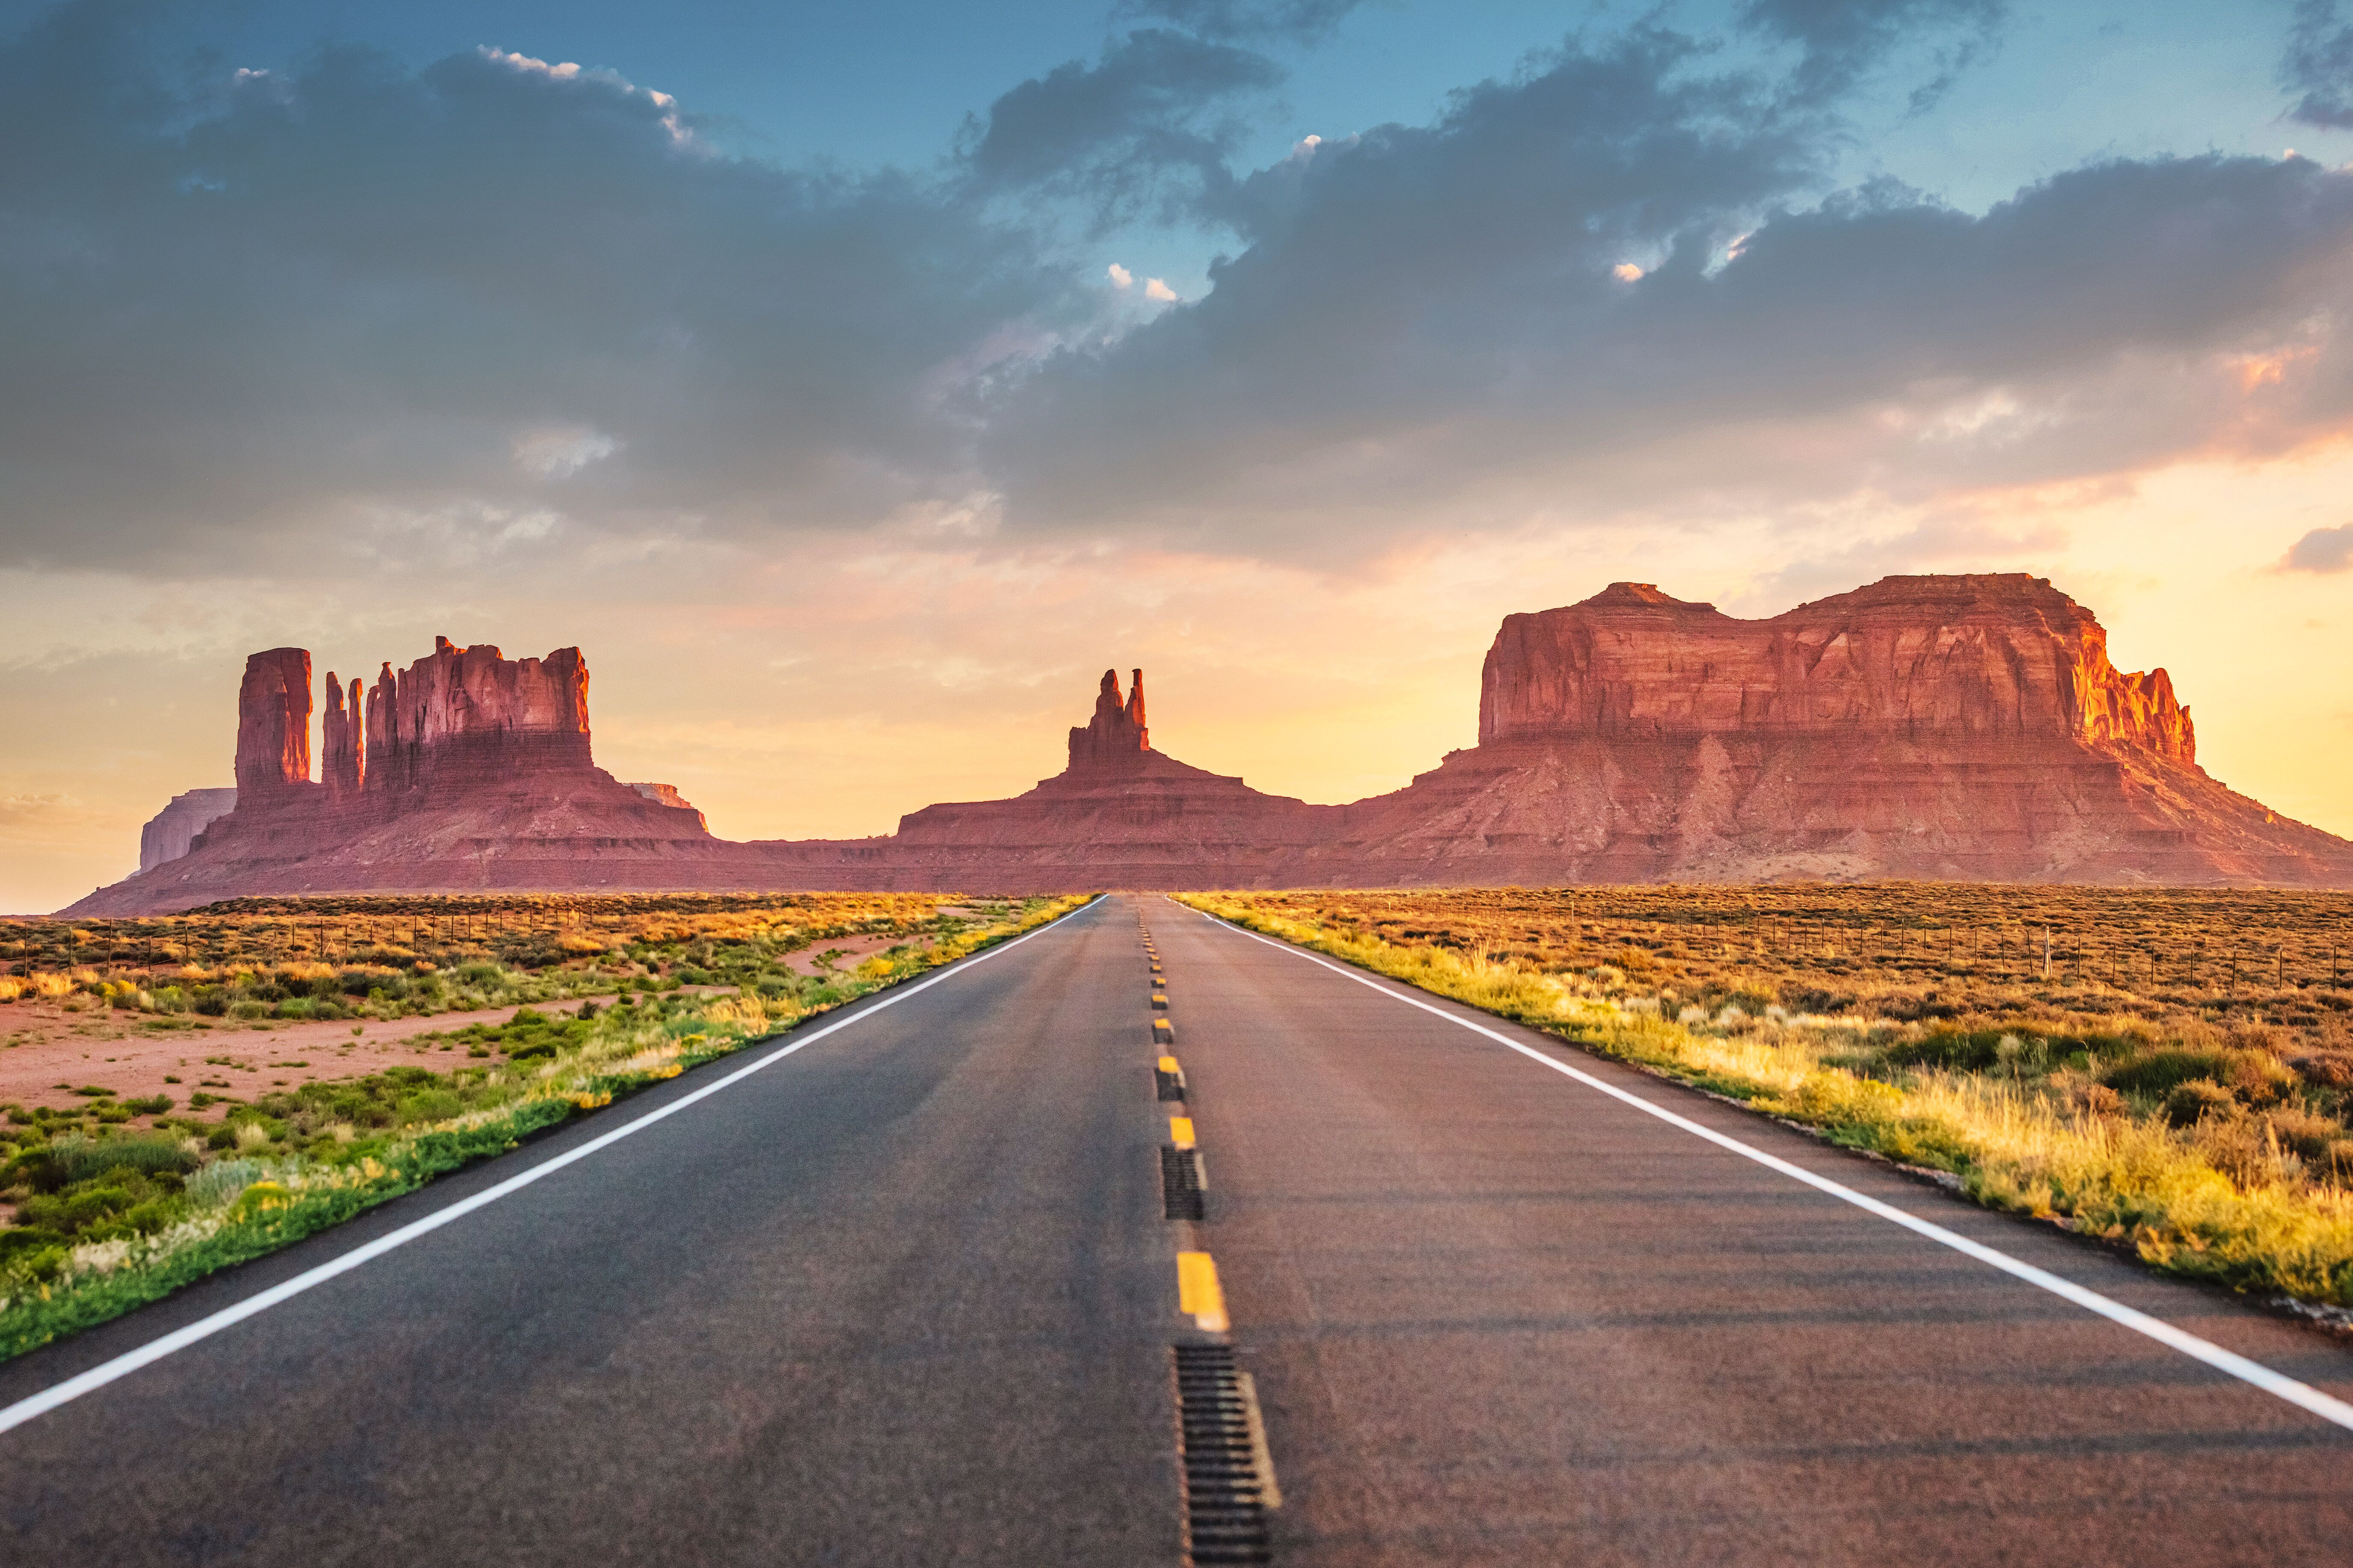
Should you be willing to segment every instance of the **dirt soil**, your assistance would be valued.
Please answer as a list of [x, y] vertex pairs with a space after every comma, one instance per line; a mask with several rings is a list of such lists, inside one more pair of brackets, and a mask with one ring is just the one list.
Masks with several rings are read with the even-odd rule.
[[[269, 1090], [320, 1080], [354, 1078], [445, 1054], [464, 1055], [448, 1042], [419, 1039], [424, 1034], [451, 1032], [474, 1023], [503, 1024], [515, 1014], [512, 1007], [385, 1020], [243, 1021], [89, 1010], [67, 1013], [55, 1004], [20, 1002], [0, 1012], [0, 1103], [64, 1107], [88, 1103], [71, 1089], [96, 1085], [132, 1099], [168, 1093], [175, 1102], [172, 1114], [187, 1115], [190, 1097], [200, 1089], [248, 1100]], [[576, 1014], [580, 999], [533, 1005], [554, 1016]]]
[[[447, 1041], [419, 1040], [426, 1033], [447, 1034], [474, 1023], [504, 1024], [516, 1010], [512, 1007], [399, 1018], [282, 1021], [142, 1015], [98, 1007], [80, 996], [73, 1012], [54, 1002], [23, 1000], [0, 1007], [0, 1102], [62, 1108], [88, 1103], [73, 1089], [100, 1086], [127, 1100], [168, 1093], [175, 1103], [171, 1114], [188, 1115], [191, 1096], [203, 1090], [248, 1100], [273, 1089], [364, 1076], [407, 1062], [446, 1068], [436, 1057], [464, 1055]], [[816, 973], [820, 954], [837, 952], [836, 967], [846, 970], [905, 938], [885, 935], [835, 938], [794, 953], [781, 962], [800, 973]], [[581, 998], [533, 1005], [549, 1015], [575, 1015]], [[697, 986], [687, 989], [717, 994], [733, 987]], [[600, 994], [599, 1006], [611, 1003], [615, 994]]]

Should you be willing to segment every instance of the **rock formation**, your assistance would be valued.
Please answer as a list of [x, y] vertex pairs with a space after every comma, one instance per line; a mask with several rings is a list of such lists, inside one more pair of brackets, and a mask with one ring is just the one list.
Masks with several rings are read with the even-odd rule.
[[691, 809], [691, 805], [673, 784], [663, 783], [628, 781], [626, 785], [649, 800], [670, 806]]
[[1480, 742], [1401, 792], [1352, 807], [1351, 836], [1361, 848], [1348, 876], [1398, 881], [1746, 880], [1770, 878], [1910, 877], [2011, 880], [2353, 883], [2353, 844], [2274, 816], [2197, 768], [2193, 728], [2165, 672], [2116, 671], [2095, 617], [2044, 580], [2011, 575], [1894, 577], [1760, 621], [1742, 621], [1644, 584], [1618, 584], [1576, 606], [1506, 618], [1482, 673]]
[[396, 676], [387, 663], [368, 697], [365, 722], [369, 792], [396, 795], [415, 790], [459, 795], [488, 781], [522, 773], [551, 773], [591, 769], [586, 667], [577, 647], [559, 649], [542, 659], [506, 660], [495, 645], [458, 647], [438, 637], [435, 652]]
[[327, 703], [322, 724], [322, 772], [329, 800], [336, 804], [356, 801], [364, 786], [365, 770], [364, 738], [361, 714], [361, 682], [355, 679], [350, 683], [347, 705], [345, 689], [332, 670], [326, 677]]
[[1480, 743], [1547, 738], [1654, 739], [1714, 733], [1756, 738], [1818, 733], [1915, 739], [2054, 739], [2141, 750], [2184, 763], [2195, 763], [2190, 723], [2162, 668], [2145, 675], [2117, 672], [2107, 658], [2105, 631], [2087, 611], [2042, 580], [2011, 575], [1896, 577], [1759, 621], [1738, 621], [1706, 605], [1674, 600], [1650, 584], [1619, 584], [1571, 608], [1506, 617], [1484, 664]]
[[849, 889], [1030, 892], [1110, 887], [1356, 886], [1910, 877], [2005, 880], [2353, 886], [2353, 843], [2275, 816], [2198, 767], [2192, 725], [2165, 673], [2116, 670], [2093, 615], [2039, 578], [1985, 576], [1897, 577], [1754, 622], [1624, 583], [1573, 606], [1505, 619], [1482, 675], [1479, 742], [1396, 793], [1345, 805], [1308, 805], [1178, 762], [1151, 746], [1139, 669], [1126, 696], [1107, 670], [1090, 722], [1069, 731], [1069, 766], [1020, 796], [918, 809], [887, 838], [724, 843], [670, 785], [619, 784], [590, 762], [586, 668], [576, 648], [522, 661], [447, 642], [396, 677], [387, 665], [367, 697], [363, 738], [356, 695], [328, 700], [325, 788], [307, 782], [308, 654], [290, 648], [253, 656], [240, 692], [236, 808], [195, 836], [187, 852], [76, 904], [69, 914], [150, 913], [247, 893], [409, 889]]
[[1069, 737], [1069, 765], [1071, 770], [1131, 767], [1138, 753], [1151, 751], [1143, 692], [1143, 671], [1134, 670], [1131, 694], [1123, 703], [1115, 670], [1107, 669], [1103, 677], [1093, 714], [1087, 726], [1071, 728]]
[[282, 647], [248, 657], [239, 691], [235, 779], [242, 801], [252, 804], [275, 801], [310, 788], [311, 661], [308, 650]]
[[158, 815], [143, 826], [141, 837], [140, 871], [144, 872], [186, 855], [194, 838], [214, 821], [232, 809], [238, 795], [235, 787], [194, 789], [174, 796]]
[[309, 780], [310, 655], [304, 649], [276, 649], [249, 658], [239, 693], [237, 743], [233, 807], [134, 877], [74, 905], [81, 914], [141, 913], [188, 908], [241, 894], [462, 888], [694, 887], [704, 878], [678, 863], [736, 849], [711, 837], [701, 815], [665, 785], [649, 793], [618, 782], [593, 764], [586, 710], [587, 669], [577, 648], [512, 661], [487, 644], [461, 649], [441, 637], [434, 653], [395, 676], [388, 664], [362, 707], [360, 682], [345, 687], [331, 673], [322, 728], [323, 782]]

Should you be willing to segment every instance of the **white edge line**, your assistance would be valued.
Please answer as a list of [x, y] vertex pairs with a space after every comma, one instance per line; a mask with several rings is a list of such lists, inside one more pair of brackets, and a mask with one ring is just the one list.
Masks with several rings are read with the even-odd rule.
[[1492, 1029], [1397, 990], [1293, 944], [1256, 933], [1198, 910], [1191, 910], [1211, 923], [1290, 953], [1503, 1045], [1526, 1058], [1663, 1121], [2047, 1291], [2348, 1430], [2353, 1430], [2353, 1405], [2158, 1319], [1902, 1210], [1691, 1120]]
[[244, 1300], [0, 1410], [0, 1432], [5, 1432], [366, 1263], [545, 1177], [714, 1094], [812, 1044], [1058, 926], [1067, 916], [955, 963], [939, 973], [905, 987], [891, 989], [871, 1006], [807, 1032], [796, 1032], [789, 1043], [709, 1083], [565, 1152]]

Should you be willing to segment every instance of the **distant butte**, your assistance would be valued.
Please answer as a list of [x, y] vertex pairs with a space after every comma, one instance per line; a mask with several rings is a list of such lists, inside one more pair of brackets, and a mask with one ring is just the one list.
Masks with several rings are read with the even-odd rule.
[[524, 661], [449, 644], [362, 695], [329, 688], [319, 784], [309, 780], [310, 658], [299, 648], [254, 655], [240, 688], [234, 810], [204, 826], [223, 791], [189, 792], [149, 826], [139, 875], [81, 900], [68, 914], [155, 913], [245, 894], [442, 889], [850, 889], [1031, 892], [1103, 888], [1377, 886], [1905, 878], [2111, 883], [2353, 885], [2353, 843], [2280, 816], [2213, 780], [2197, 764], [2195, 731], [2165, 671], [2118, 671], [2095, 616], [2042, 578], [1993, 575], [1895, 576], [1762, 620], [1745, 620], [1628, 582], [1571, 606], [1505, 618], [1481, 679], [1479, 742], [1396, 793], [1339, 806], [1312, 805], [1177, 762], [1152, 747], [1139, 669], [1126, 693], [1106, 670], [1088, 724], [1071, 730], [1066, 770], [1012, 799], [933, 805], [907, 815], [894, 836], [858, 840], [724, 842], [668, 785], [622, 784], [590, 762], [586, 665], [575, 648]]

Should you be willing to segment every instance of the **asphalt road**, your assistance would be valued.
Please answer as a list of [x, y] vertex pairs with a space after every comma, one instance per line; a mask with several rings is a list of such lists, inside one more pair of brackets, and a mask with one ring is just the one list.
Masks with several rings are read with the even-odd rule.
[[[1303, 1564], [2256, 1564], [2353, 1562], [2353, 1434], [2013, 1278], [1652, 1118], [1302, 956], [1165, 903], [1153, 918], [1209, 1185], [1207, 1218], [1243, 1365], [1253, 1371], [1285, 1500], [1275, 1523], [1279, 1562]], [[2341, 1398], [2353, 1397], [2353, 1356], [2315, 1333], [2018, 1220], [1990, 1214], [1753, 1115], [1507, 1027], [1504, 1032], [1697, 1121], [2196, 1333]]]
[[[1153, 897], [1106, 901], [866, 1016], [531, 1185], [0, 1436], [0, 1561], [52, 1563], [1176, 1563], [1182, 1549], [1168, 1345], [1178, 1339], [1174, 1250], [1212, 1251], [1284, 1496], [1272, 1530], [1281, 1563], [2267, 1563], [2353, 1560], [2353, 1434], [1989, 1267], [1652, 1118], [1402, 1001]], [[2321, 1337], [1929, 1189], [1725, 1106], [1520, 1034], [1517, 1037], [1705, 1124], [2181, 1326], [2340, 1397], [2353, 1397], [2353, 1357]], [[743, 1058], [701, 1070], [332, 1233], [0, 1370], [3, 1407], [708, 1087]], [[1164, 1220], [1157, 1154], [1171, 1110], [1190, 1112], [1210, 1183], [1202, 1225]], [[1139, 912], [1158, 942], [1187, 1100], [1155, 1102]]]
[[[1128, 1564], [1176, 1562], [1179, 1540], [1168, 1358], [1174, 1278], [1159, 1202], [1144, 957], [1132, 915], [1098, 904], [501, 1201], [0, 1436], [0, 1563], [69, 1564]], [[0, 1405], [20, 1398], [576, 1144], [744, 1059], [706, 1068], [300, 1247], [0, 1369]]]

